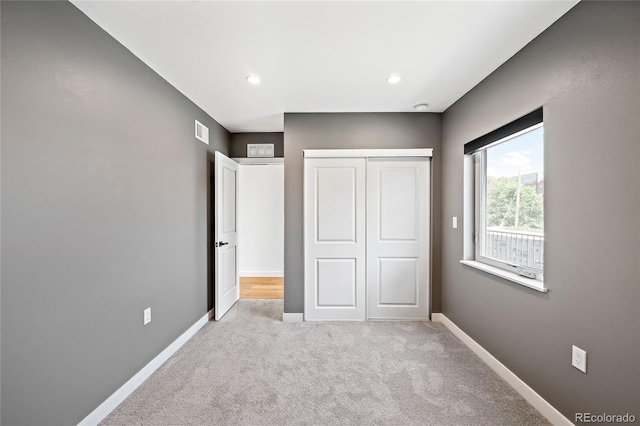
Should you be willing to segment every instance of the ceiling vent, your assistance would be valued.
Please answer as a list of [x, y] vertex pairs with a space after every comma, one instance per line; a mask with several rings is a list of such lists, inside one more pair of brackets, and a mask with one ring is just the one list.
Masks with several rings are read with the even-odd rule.
[[195, 137], [206, 144], [209, 145], [209, 129], [197, 120], [195, 120]]
[[274, 157], [274, 144], [247, 144], [247, 158], [270, 158]]

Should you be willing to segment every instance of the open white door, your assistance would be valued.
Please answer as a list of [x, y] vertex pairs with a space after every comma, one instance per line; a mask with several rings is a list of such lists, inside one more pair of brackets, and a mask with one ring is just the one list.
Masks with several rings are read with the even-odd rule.
[[238, 238], [237, 221], [238, 179], [239, 165], [221, 153], [215, 151], [215, 187], [214, 198], [215, 220], [215, 283], [214, 294], [215, 300], [214, 305], [215, 321], [219, 320], [239, 299], [238, 257], [237, 252]]

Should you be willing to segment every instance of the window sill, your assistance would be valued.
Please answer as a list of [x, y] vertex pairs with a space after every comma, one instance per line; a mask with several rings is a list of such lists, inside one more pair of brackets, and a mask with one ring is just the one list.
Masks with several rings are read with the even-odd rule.
[[508, 271], [476, 261], [470, 260], [460, 260], [460, 263], [468, 266], [505, 279], [532, 289], [537, 291], [546, 293], [549, 290], [543, 286], [543, 282], [533, 279], [524, 277]]

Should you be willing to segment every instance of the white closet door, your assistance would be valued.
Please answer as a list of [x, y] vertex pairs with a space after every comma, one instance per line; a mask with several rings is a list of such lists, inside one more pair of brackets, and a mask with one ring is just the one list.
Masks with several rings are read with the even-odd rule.
[[332, 159], [305, 159], [304, 166], [305, 297], [305, 320], [365, 320], [365, 248], [365, 219], [366, 160], [362, 158]]
[[375, 319], [429, 320], [429, 275], [430, 175], [430, 164], [428, 159], [369, 159], [367, 168], [367, 318]]

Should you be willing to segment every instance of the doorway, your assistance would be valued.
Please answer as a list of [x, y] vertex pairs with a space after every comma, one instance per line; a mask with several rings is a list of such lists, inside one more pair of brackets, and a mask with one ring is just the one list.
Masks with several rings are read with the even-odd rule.
[[282, 159], [270, 159], [269, 163], [262, 159], [238, 159], [239, 167], [239, 184], [238, 207], [240, 299], [284, 299], [284, 164]]

